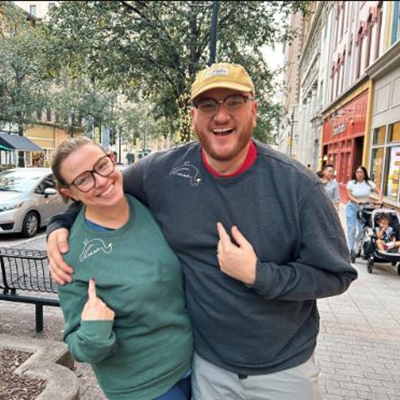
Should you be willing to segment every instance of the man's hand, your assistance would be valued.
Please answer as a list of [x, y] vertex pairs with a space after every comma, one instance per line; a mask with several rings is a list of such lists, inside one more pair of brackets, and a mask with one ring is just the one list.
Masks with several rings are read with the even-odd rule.
[[73, 280], [71, 276], [73, 272], [72, 268], [63, 260], [62, 255], [68, 252], [68, 240], [69, 232], [66, 228], [61, 228], [54, 231], [48, 236], [47, 245], [47, 253], [49, 261], [49, 266], [52, 278], [56, 282], [62, 285]]
[[217, 228], [220, 239], [218, 243], [217, 253], [220, 269], [226, 274], [231, 277], [241, 281], [248, 285], [252, 285], [255, 283], [256, 275], [256, 269], [257, 257], [252, 246], [240, 232], [236, 226], [233, 226], [231, 230], [232, 235], [237, 244], [237, 245], [231, 241], [230, 237], [221, 223], [217, 222]]
[[97, 297], [95, 285], [95, 281], [92, 277], [89, 282], [88, 295], [88, 299], [86, 303], [82, 312], [81, 317], [82, 321], [97, 320], [113, 321], [115, 315], [114, 311], [109, 308], [101, 299]]

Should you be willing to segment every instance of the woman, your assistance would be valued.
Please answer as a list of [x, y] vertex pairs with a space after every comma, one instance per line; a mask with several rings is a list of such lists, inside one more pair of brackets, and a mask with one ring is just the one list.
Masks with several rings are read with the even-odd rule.
[[370, 180], [366, 169], [363, 165], [356, 168], [356, 169], [351, 180], [347, 184], [347, 192], [349, 201], [346, 206], [347, 236], [348, 247], [351, 255], [352, 262], [354, 262], [356, 257], [357, 252], [354, 247], [356, 240], [356, 225], [358, 228], [357, 242], [359, 242], [362, 229], [362, 225], [357, 219], [357, 209], [360, 204], [370, 201], [369, 198], [371, 193], [375, 192], [379, 198], [378, 203], [382, 203], [383, 200], [381, 191], [376, 187], [375, 183]]
[[329, 197], [332, 201], [337, 212], [339, 212], [340, 197], [338, 184], [334, 178], [334, 166], [331, 164], [325, 164], [321, 171], [320, 177], [326, 191]]
[[65, 318], [64, 340], [76, 361], [91, 363], [100, 386], [109, 399], [144, 399], [183, 400], [190, 399], [190, 368], [192, 353], [192, 333], [185, 306], [182, 271], [179, 261], [164, 239], [158, 226], [147, 209], [136, 199], [123, 193], [122, 173], [115, 167], [114, 155], [109, 155], [97, 144], [86, 138], [75, 138], [61, 143], [53, 159], [52, 169], [62, 196], [82, 202], [84, 206], [74, 224], [70, 236], [70, 250], [63, 258], [74, 266], [74, 274], [72, 283], [58, 288], [61, 307]]

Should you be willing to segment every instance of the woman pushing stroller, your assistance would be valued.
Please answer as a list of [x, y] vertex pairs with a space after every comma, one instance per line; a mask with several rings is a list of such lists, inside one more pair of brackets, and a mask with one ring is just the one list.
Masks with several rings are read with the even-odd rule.
[[[358, 166], [356, 169], [351, 180], [347, 183], [347, 192], [349, 200], [346, 206], [347, 237], [349, 251], [350, 251], [352, 262], [354, 262], [357, 252], [355, 247], [357, 247], [361, 239], [362, 225], [357, 219], [358, 206], [363, 203], [367, 202], [372, 192], [375, 192], [379, 198], [378, 202], [382, 204], [383, 198], [382, 193], [378, 187], [376, 187], [375, 183], [369, 179], [368, 172], [364, 166]], [[358, 235], [355, 234], [358, 227]], [[357, 240], [357, 246], [354, 245]]]

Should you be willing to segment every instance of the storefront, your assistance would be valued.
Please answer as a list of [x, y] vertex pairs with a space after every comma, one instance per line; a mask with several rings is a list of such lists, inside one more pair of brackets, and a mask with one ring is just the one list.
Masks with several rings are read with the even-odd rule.
[[367, 114], [369, 88], [364, 89], [348, 101], [343, 103], [334, 110], [324, 116], [322, 146], [322, 165], [329, 164], [333, 164], [336, 171], [336, 178], [339, 184], [341, 197], [342, 201], [347, 201], [347, 196], [346, 185], [351, 178], [356, 167], [362, 164]]
[[400, 57], [400, 43], [396, 43], [393, 47], [372, 65], [367, 71], [374, 83], [373, 90], [374, 98], [371, 123], [372, 131], [370, 159], [369, 165], [371, 177], [378, 186], [382, 189], [385, 203], [398, 207], [400, 206], [399, 180], [400, 168]]
[[11, 135], [4, 133], [0, 133], [0, 139], [1, 153], [5, 151], [8, 152], [5, 154], [0, 154], [0, 165], [9, 167], [13, 166], [23, 167], [31, 165], [27, 161], [32, 156], [30, 156], [32, 152], [40, 152], [43, 150], [39, 146], [27, 138], [23, 136], [15, 135]]

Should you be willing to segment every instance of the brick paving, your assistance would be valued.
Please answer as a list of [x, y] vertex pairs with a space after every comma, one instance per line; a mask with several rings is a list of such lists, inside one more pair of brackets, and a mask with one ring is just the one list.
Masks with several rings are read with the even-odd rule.
[[[368, 274], [365, 261], [357, 259], [355, 266], [359, 273], [359, 277], [345, 294], [318, 301], [321, 318], [321, 327], [316, 354], [317, 363], [321, 366], [320, 386], [325, 400], [400, 400], [400, 279], [395, 269], [388, 264], [375, 264], [372, 274]], [[0, 333], [60, 341], [62, 340], [63, 320], [61, 311], [57, 308], [45, 307], [44, 318], [44, 331], [38, 335], [34, 329], [34, 305], [19, 304], [0, 301]], [[81, 382], [81, 400], [105, 400], [89, 367], [78, 362], [76, 372]], [[29, 248], [44, 249], [44, 237], [29, 241]], [[341, 217], [343, 222], [344, 207], [341, 205]]]

